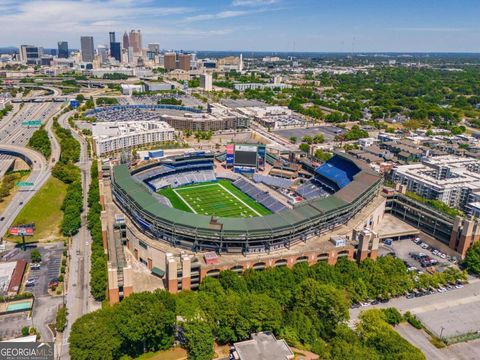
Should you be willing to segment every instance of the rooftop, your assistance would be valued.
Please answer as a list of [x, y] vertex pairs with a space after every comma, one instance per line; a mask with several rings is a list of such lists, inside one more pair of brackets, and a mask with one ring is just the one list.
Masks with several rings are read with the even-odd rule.
[[269, 332], [261, 332], [250, 335], [253, 339], [233, 344], [237, 352], [240, 360], [284, 360], [293, 359], [294, 355], [284, 340], [277, 340], [273, 334]]

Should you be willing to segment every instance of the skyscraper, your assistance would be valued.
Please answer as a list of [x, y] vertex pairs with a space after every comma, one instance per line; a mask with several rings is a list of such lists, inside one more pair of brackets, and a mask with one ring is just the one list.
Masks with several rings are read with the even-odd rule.
[[110, 40], [109, 44], [110, 50], [110, 56], [114, 58], [116, 58], [116, 55], [119, 55], [116, 53], [116, 49], [114, 50], [115, 45], [114, 44], [116, 43], [115, 38], [115, 32], [109, 32], [109, 40]]
[[124, 49], [128, 49], [130, 45], [129, 44], [129, 38], [127, 32], [125, 32], [123, 36], [123, 47]]
[[94, 41], [92, 36], [82, 36], [80, 40], [81, 40], [81, 49], [82, 61], [87, 62], [92, 62], [94, 58]]
[[135, 54], [141, 53], [142, 49], [142, 39], [140, 30], [131, 30], [130, 34], [129, 35], [129, 46], [132, 46]]
[[58, 44], [58, 58], [67, 58], [69, 57], [68, 42], [64, 41], [59, 41]]
[[97, 48], [97, 52], [99, 56], [99, 59], [101, 63], [106, 63], [108, 60], [108, 49], [106, 45], [99, 45]]
[[120, 42], [112, 42], [114, 43], [110, 43], [110, 49], [111, 57], [115, 58], [117, 61], [121, 62], [121, 46]]

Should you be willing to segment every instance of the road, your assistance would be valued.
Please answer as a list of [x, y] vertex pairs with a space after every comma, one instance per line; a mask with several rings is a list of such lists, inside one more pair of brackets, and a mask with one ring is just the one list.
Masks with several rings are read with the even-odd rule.
[[30, 175], [26, 181], [34, 183], [33, 187], [17, 191], [15, 195], [10, 202], [1, 216], [0, 227], [0, 236], [3, 237], [22, 208], [44, 184], [50, 175], [50, 170], [48, 166], [47, 161], [42, 155], [35, 151], [22, 146], [0, 144], [0, 153], [16, 154], [32, 163]]
[[72, 324], [80, 317], [89, 312], [99, 309], [101, 304], [95, 301], [90, 293], [90, 275], [91, 253], [91, 237], [87, 227], [88, 197], [88, 189], [90, 185], [90, 173], [91, 161], [89, 158], [87, 141], [73, 129], [71, 129], [68, 123], [68, 117], [72, 114], [68, 113], [59, 117], [59, 124], [63, 127], [72, 130], [73, 135], [80, 143], [81, 147], [80, 160], [78, 164], [81, 170], [83, 194], [83, 211], [81, 217], [81, 227], [76, 235], [72, 237], [70, 251], [71, 257], [70, 264], [69, 277], [67, 281], [67, 287], [66, 302], [69, 313], [67, 327], [63, 334], [63, 338], [59, 346], [60, 359], [69, 359], [69, 344], [68, 342]]
[[[51, 117], [60, 111], [59, 104], [43, 104], [34, 106], [26, 105], [8, 122], [3, 125], [0, 129], [0, 153], [15, 155], [25, 160], [30, 165], [31, 169], [30, 175], [26, 181], [34, 184], [34, 186], [25, 188], [17, 192], [10, 202], [3, 213], [0, 217], [0, 236], [3, 237], [23, 207], [45, 183], [51, 174], [51, 170], [60, 156], [60, 147], [53, 134], [51, 127]], [[30, 116], [38, 116], [37, 119], [41, 119], [45, 125], [52, 143], [52, 162], [49, 163], [41, 154], [25, 146], [31, 136], [37, 128], [26, 128], [21, 125], [22, 121], [32, 119]]]

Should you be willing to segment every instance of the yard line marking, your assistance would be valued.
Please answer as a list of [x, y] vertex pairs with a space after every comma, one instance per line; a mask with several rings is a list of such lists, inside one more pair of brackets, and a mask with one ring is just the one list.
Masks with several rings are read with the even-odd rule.
[[238, 197], [229, 190], [222, 185], [223, 184], [218, 183], [218, 184], [220, 187], [231, 195], [244, 205], [255, 213], [259, 216], [261, 216], [261, 214], [257, 211], [251, 207]]
[[187, 206], [191, 209], [193, 213], [197, 214], [197, 213], [193, 208], [176, 190], [177, 189], [173, 189], [173, 191]]

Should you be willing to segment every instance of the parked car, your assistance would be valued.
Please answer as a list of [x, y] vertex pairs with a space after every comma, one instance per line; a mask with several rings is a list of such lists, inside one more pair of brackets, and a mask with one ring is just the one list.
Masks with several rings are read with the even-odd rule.
[[384, 244], [386, 245], [391, 246], [393, 241], [392, 239], [386, 239], [385, 241], [384, 239]]
[[32, 271], [33, 270], [39, 270], [41, 266], [39, 263], [32, 263], [30, 267]]
[[35, 284], [35, 280], [31, 279], [29, 279], [28, 281], [27, 279], [25, 286], [28, 287], [33, 287]]
[[413, 293], [408, 293], [406, 296], [407, 299], [411, 299], [415, 297], [415, 294]]
[[351, 307], [352, 308], [359, 308], [361, 305], [358, 303], [353, 303]]

